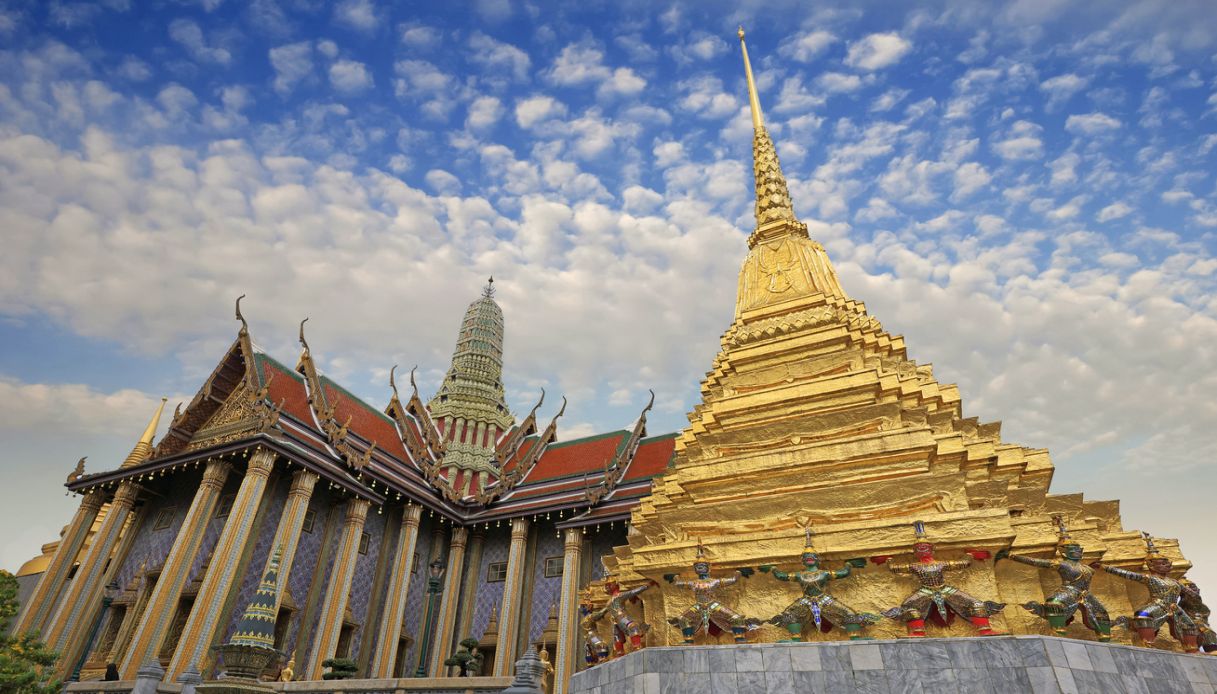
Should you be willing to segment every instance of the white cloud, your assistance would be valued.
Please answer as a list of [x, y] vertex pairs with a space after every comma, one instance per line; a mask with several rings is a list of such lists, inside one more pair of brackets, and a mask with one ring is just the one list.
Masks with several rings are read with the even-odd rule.
[[825, 52], [829, 46], [838, 41], [837, 37], [828, 31], [820, 30], [813, 30], [794, 34], [783, 41], [778, 50], [779, 55], [804, 63], [811, 62]]
[[488, 69], [501, 71], [509, 75], [514, 81], [522, 82], [527, 80], [531, 62], [527, 53], [515, 46], [504, 42], [498, 41], [480, 32], [474, 32], [467, 43], [473, 52], [468, 57], [473, 63]]
[[338, 23], [363, 32], [372, 32], [377, 28], [379, 21], [377, 14], [377, 9], [371, 0], [343, 0], [334, 7], [334, 18]]
[[335, 59], [339, 53], [339, 49], [335, 41], [324, 39], [317, 41], [316, 45], [317, 51], [329, 59]]
[[612, 75], [603, 82], [597, 90], [597, 94], [601, 96], [610, 96], [614, 95], [631, 96], [638, 94], [646, 87], [647, 81], [635, 73], [631, 68], [621, 67], [613, 70]]
[[429, 171], [425, 174], [424, 179], [428, 186], [441, 195], [458, 195], [462, 189], [462, 185], [459, 179], [449, 172], [439, 169], [434, 169]]
[[709, 61], [724, 53], [728, 50], [728, 45], [724, 39], [716, 35], [700, 31], [696, 31], [691, 34], [682, 42], [672, 47], [671, 52], [673, 56], [679, 63], [686, 64], [699, 61]]
[[722, 91], [722, 82], [718, 78], [707, 75], [701, 76], [678, 82], [676, 88], [685, 95], [677, 102], [681, 108], [707, 118], [721, 118], [736, 113], [740, 107], [740, 102], [733, 96]]
[[417, 50], [429, 50], [438, 46], [442, 39], [442, 32], [436, 28], [419, 24], [404, 24], [399, 27], [399, 38], [403, 44]]
[[127, 56], [119, 66], [117, 70], [117, 74], [124, 79], [135, 82], [141, 82], [149, 79], [152, 75], [151, 67], [143, 61], [133, 56]]
[[183, 46], [195, 61], [227, 65], [232, 61], [232, 55], [227, 49], [208, 45], [200, 27], [196, 22], [184, 19], [175, 19], [169, 26], [169, 37]]
[[1126, 217], [1134, 211], [1130, 206], [1122, 202], [1116, 202], [1101, 209], [1096, 218], [1101, 224], [1110, 221]]
[[374, 80], [366, 65], [357, 61], [341, 59], [329, 67], [329, 79], [332, 86], [338, 91], [350, 94], [361, 92], [373, 86]]
[[848, 93], [861, 89], [864, 84], [862, 78], [857, 75], [835, 72], [827, 72], [820, 75], [817, 82], [821, 88], [830, 93]]
[[677, 163], [685, 161], [686, 155], [683, 145], [677, 141], [669, 141], [658, 143], [654, 146], [652, 151], [655, 157], [655, 164], [659, 169], [667, 168]]
[[858, 41], [850, 43], [845, 61], [845, 65], [868, 71], [879, 70], [893, 65], [901, 60], [912, 48], [912, 44], [895, 32], [871, 34]]
[[1018, 121], [1012, 125], [1005, 139], [992, 143], [991, 147], [1001, 158], [1009, 160], [1028, 160], [1041, 158], [1043, 151], [1043, 142], [1039, 136], [1042, 131], [1042, 127], [1028, 121]]
[[565, 115], [566, 109], [564, 104], [547, 95], [535, 95], [518, 101], [515, 108], [515, 116], [517, 124], [523, 128], [530, 128], [537, 124], [547, 120]]
[[545, 74], [545, 79], [553, 84], [561, 86], [573, 86], [602, 81], [608, 78], [611, 73], [608, 67], [603, 64], [604, 53], [597, 47], [589, 43], [571, 44], [564, 47]]
[[1118, 129], [1122, 125], [1120, 121], [1103, 113], [1095, 112], [1088, 114], [1079, 114], [1071, 115], [1067, 118], [1065, 128], [1075, 134], [1094, 135]]
[[954, 173], [954, 180], [955, 188], [953, 196], [956, 199], [962, 199], [987, 186], [992, 180], [992, 176], [984, 166], [977, 162], [966, 162], [958, 167]]
[[483, 96], [477, 98], [470, 104], [465, 126], [474, 130], [484, 129], [495, 125], [501, 118], [504, 111], [500, 100], [492, 96]]
[[1074, 94], [1086, 87], [1090, 83], [1090, 78], [1071, 73], [1067, 73], [1044, 80], [1039, 86], [1040, 90], [1046, 93], [1048, 97], [1047, 106], [1050, 110], [1056, 106], [1064, 103]]
[[275, 90], [281, 94], [289, 93], [302, 80], [312, 73], [313, 68], [312, 55], [312, 47], [309, 41], [304, 41], [269, 49], [269, 59], [276, 74], [273, 84]]
[[911, 91], [903, 89], [890, 89], [875, 99], [869, 110], [878, 113], [889, 111], [905, 99]]

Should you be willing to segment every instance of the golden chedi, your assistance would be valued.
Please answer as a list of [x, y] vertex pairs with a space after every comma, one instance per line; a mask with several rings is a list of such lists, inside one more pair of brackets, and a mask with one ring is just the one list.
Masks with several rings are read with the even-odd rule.
[[[986, 606], [1009, 605], [991, 615], [991, 630], [1017, 634], [1053, 634], [1053, 625], [1018, 606], [1047, 598], [1059, 587], [1060, 577], [1033, 565], [991, 559], [997, 552], [1049, 559], [1057, 553], [1059, 516], [1085, 554], [1083, 561], [1138, 570], [1146, 554], [1139, 532], [1122, 528], [1117, 501], [1089, 501], [1080, 494], [1049, 494], [1053, 468], [1047, 451], [1001, 441], [999, 423], [982, 423], [965, 415], [957, 387], [937, 382], [930, 366], [910, 360], [902, 337], [891, 334], [842, 288], [826, 252], [796, 217], [773, 142], [766, 130], [741, 29], [740, 35], [753, 122], [756, 223], [740, 273], [735, 318], [721, 339], [721, 349], [701, 386], [702, 402], [693, 408], [668, 470], [654, 481], [652, 494], [633, 511], [628, 545], [616, 548], [607, 563], [623, 586], [689, 571], [702, 551], [717, 577], [770, 564], [783, 571], [798, 570], [806, 534], [825, 571], [854, 566], [850, 580], [833, 582], [832, 597], [860, 612], [893, 614], [918, 583], [880, 564], [912, 562], [916, 521], [939, 560], [953, 562], [948, 584]], [[798, 598], [798, 586], [755, 575], [721, 591], [719, 599], [742, 614], [769, 620]], [[672, 626], [692, 605], [688, 591], [664, 584], [641, 594], [650, 645], [680, 644], [683, 635]], [[1112, 615], [1130, 615], [1146, 598], [1144, 586], [1096, 571], [1091, 590]], [[930, 619], [924, 628], [929, 636], [961, 636], [990, 631], [978, 611], [975, 619]], [[901, 619], [885, 619], [865, 630], [870, 637], [905, 636], [913, 628]], [[1177, 577], [1190, 566], [1173, 540], [1156, 542]], [[808, 629], [804, 640], [847, 639], [845, 629]], [[784, 630], [770, 625], [749, 636], [767, 642], [791, 637]], [[1078, 639], [1095, 635], [1077, 619], [1065, 631]], [[1132, 642], [1132, 633], [1117, 629], [1115, 641]], [[1158, 639], [1157, 647], [1179, 648], [1174, 640]]]

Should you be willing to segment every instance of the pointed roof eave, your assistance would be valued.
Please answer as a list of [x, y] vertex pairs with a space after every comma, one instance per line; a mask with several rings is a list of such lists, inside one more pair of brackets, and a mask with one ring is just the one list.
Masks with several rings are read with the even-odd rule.
[[563, 416], [567, 405], [567, 399], [563, 396], [561, 407], [538, 437], [536, 441], [528, 451], [524, 459], [509, 471], [504, 474], [495, 484], [489, 486], [476, 496], [476, 500], [483, 505], [489, 504], [508, 493], [524, 481], [540, 459], [549, 445], [556, 439], [557, 423], [559, 418]]
[[[265, 402], [267, 384], [262, 382], [256, 366], [255, 352], [247, 322], [240, 309], [241, 296], [236, 299], [235, 315], [241, 326], [235, 339], [189, 404], [183, 409], [181, 403], [176, 407], [167, 431], [151, 452], [150, 457], [157, 458], [177, 453], [184, 449], [198, 429], [213, 415], [234, 391], [243, 386], [260, 414], [264, 431], [275, 424], [278, 414], [277, 408]], [[234, 374], [239, 370], [241, 376]]]
[[646, 436], [647, 413], [653, 408], [655, 397], [654, 391], [650, 390], [650, 399], [641, 412], [628, 438], [622, 443], [613, 459], [606, 463], [604, 473], [599, 484], [586, 486], [585, 496], [592, 507], [610, 496], [624, 477], [638, 450], [640, 443]]
[[341, 424], [335, 419], [337, 404], [328, 402], [325, 391], [311, 354], [311, 350], [304, 335], [304, 324], [309, 320], [306, 318], [301, 321], [299, 331], [299, 340], [302, 346], [302, 352], [296, 369], [304, 375], [308, 401], [318, 427], [326, 436], [329, 445], [337, 455], [355, 470], [361, 470], [368, 465], [376, 448], [374, 442], [362, 452], [358, 451], [348, 438], [350, 420]]
[[500, 467], [504, 466], [515, 455], [523, 441], [530, 435], [536, 432], [536, 413], [545, 401], [545, 391], [542, 387], [539, 400], [521, 423], [510, 430], [501, 437], [496, 446], [496, 454]]

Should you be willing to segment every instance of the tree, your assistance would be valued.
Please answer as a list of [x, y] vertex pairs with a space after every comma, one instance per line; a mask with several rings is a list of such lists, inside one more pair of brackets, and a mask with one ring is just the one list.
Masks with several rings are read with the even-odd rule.
[[61, 682], [53, 678], [52, 668], [59, 655], [47, 648], [34, 633], [6, 635], [19, 610], [17, 601], [18, 585], [16, 578], [9, 572], [0, 570], [0, 694], [54, 694], [59, 691]]
[[346, 658], [330, 658], [323, 661], [322, 665], [331, 670], [322, 674], [323, 680], [346, 679], [355, 679], [358, 675], [358, 666], [352, 659]]

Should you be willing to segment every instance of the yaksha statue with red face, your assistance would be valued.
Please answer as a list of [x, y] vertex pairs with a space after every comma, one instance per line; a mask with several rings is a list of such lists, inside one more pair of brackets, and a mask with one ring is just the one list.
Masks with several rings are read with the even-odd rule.
[[934, 545], [928, 541], [922, 520], [914, 524], [915, 535], [914, 554], [917, 562], [905, 564], [887, 564], [892, 573], [913, 575], [921, 586], [898, 606], [883, 612], [884, 616], [906, 622], [909, 637], [926, 637], [926, 619], [932, 619], [944, 625], [950, 624], [957, 615], [969, 620], [982, 636], [995, 634], [990, 624], [990, 616], [1004, 609], [1005, 603], [978, 600], [967, 593], [946, 583], [945, 575], [948, 571], [966, 569], [974, 560], [986, 559], [989, 553], [979, 550], [969, 550], [972, 559], [948, 560], [938, 560], [933, 557]]
[[850, 560], [839, 570], [822, 569], [819, 564], [819, 557], [813, 546], [810, 529], [805, 530], [805, 545], [801, 557], [804, 569], [788, 573], [778, 570], [771, 564], [758, 567], [761, 572], [769, 573], [778, 580], [798, 583], [803, 588], [803, 595], [768, 622], [783, 627], [789, 632], [791, 641], [801, 641], [803, 628], [808, 624], [814, 624], [816, 629], [826, 633], [835, 625], [845, 630], [851, 640], [862, 639], [861, 630], [866, 626], [877, 623], [881, 619], [880, 615], [855, 611], [826, 592], [828, 581], [848, 578], [852, 569], [865, 566], [865, 559]]
[[1048, 621], [1054, 632], [1059, 635], [1065, 635], [1067, 626], [1080, 611], [1084, 625], [1096, 633], [1099, 641], [1104, 642], [1110, 641], [1112, 624], [1108, 611], [1090, 590], [1095, 570], [1081, 562], [1084, 552], [1082, 546], [1070, 536], [1062, 518], [1056, 515], [1055, 520], [1058, 527], [1058, 540], [1057, 549], [1061, 556], [1060, 560], [1034, 558], [1017, 554], [1010, 554], [1003, 550], [997, 554], [996, 560], [1006, 559], [1036, 567], [1056, 570], [1063, 583], [1043, 604], [1032, 600], [1022, 605], [1024, 609]]
[[1143, 573], [1105, 565], [1097, 562], [1090, 565], [1094, 568], [1100, 568], [1109, 573], [1124, 579], [1141, 583], [1149, 589], [1150, 601], [1136, 609], [1130, 621], [1145, 645], [1153, 644], [1162, 625], [1168, 624], [1172, 635], [1183, 644], [1188, 652], [1197, 652], [1199, 643], [1199, 631], [1195, 623], [1179, 604], [1184, 590], [1182, 583], [1169, 575], [1173, 566], [1171, 560], [1158, 551], [1150, 535], [1142, 532], [1147, 548], [1145, 563], [1148, 573]]
[[626, 641], [628, 640], [631, 651], [641, 648], [643, 636], [650, 629], [649, 625], [636, 621], [626, 610], [627, 603], [638, 601], [638, 596], [657, 583], [652, 581], [623, 592], [618, 583], [611, 574], [606, 574], [604, 588], [605, 592], [609, 597], [608, 603], [594, 614], [596, 622], [607, 615], [613, 623], [614, 651], [617, 655], [624, 655]]
[[692, 589], [695, 603], [678, 617], [667, 621], [681, 630], [684, 643], [692, 645], [695, 634], [701, 632], [711, 636], [730, 631], [736, 643], [745, 643], [747, 633], [760, 627], [760, 620], [743, 616], [722, 603], [716, 595], [721, 587], [733, 585], [742, 577], [749, 577], [754, 572], [749, 568], [738, 569], [733, 576], [714, 578], [710, 577], [711, 565], [704, 558], [704, 547], [698, 543], [697, 558], [692, 567], [697, 577], [691, 580], [680, 580], [677, 574], [666, 574], [664, 579], [676, 586]]

